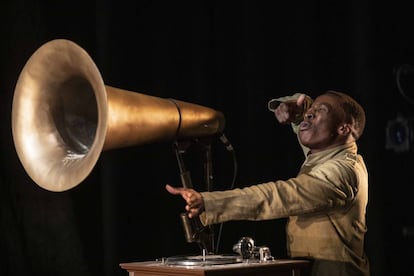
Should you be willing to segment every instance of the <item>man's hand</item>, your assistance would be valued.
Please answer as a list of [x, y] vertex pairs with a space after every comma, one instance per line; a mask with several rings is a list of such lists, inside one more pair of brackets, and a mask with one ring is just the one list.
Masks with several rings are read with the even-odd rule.
[[275, 110], [275, 117], [277, 118], [278, 122], [282, 124], [286, 124], [294, 122], [297, 118], [297, 116], [303, 112], [303, 105], [305, 98], [305, 94], [301, 94], [296, 100], [289, 101], [280, 103], [278, 107]]
[[195, 217], [202, 213], [205, 209], [204, 208], [204, 202], [202, 197], [201, 194], [193, 189], [187, 188], [181, 188], [183, 187], [177, 188], [173, 187], [167, 184], [165, 187], [168, 192], [174, 195], [181, 195], [182, 197], [186, 202], [185, 210], [187, 211], [188, 215], [190, 218]]

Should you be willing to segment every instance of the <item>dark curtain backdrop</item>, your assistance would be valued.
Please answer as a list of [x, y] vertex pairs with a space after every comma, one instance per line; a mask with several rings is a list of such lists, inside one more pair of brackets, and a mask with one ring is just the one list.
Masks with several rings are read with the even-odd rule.
[[[74, 41], [88, 52], [100, 70], [105, 84], [161, 98], [172, 98], [213, 108], [224, 113], [226, 120], [225, 132], [236, 151], [237, 187], [295, 176], [302, 162], [303, 156], [289, 127], [278, 125], [266, 106], [269, 99], [297, 92], [305, 92], [314, 97], [328, 88], [348, 92], [365, 106], [367, 115], [366, 131], [359, 144], [370, 174], [370, 193], [366, 250], [370, 258], [373, 275], [414, 275], [412, 266], [413, 224], [410, 190], [412, 151], [395, 152], [385, 147], [387, 123], [398, 115], [411, 119], [413, 106], [398, 92], [394, 70], [401, 64], [413, 64], [412, 14], [408, 4], [401, 2], [335, 1], [42, 1], [15, 0], [1, 2], [1, 60], [0, 103], [1, 107], [0, 250], [0, 275], [127, 275], [118, 264], [184, 254], [200, 254], [198, 245], [186, 243], [179, 215], [184, 209], [183, 199], [166, 194], [164, 184], [180, 185], [179, 172], [171, 141], [103, 151], [88, 179], [71, 190], [56, 193], [44, 190], [33, 182], [24, 170], [16, 155], [11, 132], [11, 113], [14, 88], [19, 74], [27, 60], [39, 46], [53, 39], [62, 38]], [[252, 236], [258, 245], [268, 245], [276, 258], [285, 258], [285, 219], [258, 222], [237, 221], [225, 223], [219, 245], [220, 253], [231, 253], [232, 246], [243, 236]], [[234, 159], [217, 138], [212, 137], [214, 189], [230, 188], [234, 170]], [[194, 145], [189, 148], [185, 157], [196, 188], [203, 190], [203, 150]], [[413, 94], [408, 85], [404, 91]]]

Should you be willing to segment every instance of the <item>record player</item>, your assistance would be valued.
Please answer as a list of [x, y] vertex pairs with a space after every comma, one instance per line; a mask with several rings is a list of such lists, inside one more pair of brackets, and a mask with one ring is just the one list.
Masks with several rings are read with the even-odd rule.
[[269, 248], [265, 246], [260, 246], [258, 247], [254, 245], [254, 240], [250, 237], [242, 237], [233, 247], [233, 252], [238, 254], [209, 254], [204, 247], [201, 255], [175, 256], [161, 259], [157, 260], [163, 264], [168, 265], [197, 266], [220, 265], [240, 263], [261, 263], [274, 260], [274, 257], [272, 256]]
[[154, 261], [123, 263], [119, 264], [121, 268], [127, 271], [129, 276], [174, 276], [178, 275], [197, 276], [221, 276], [225, 275], [264, 276], [276, 276], [309, 275], [310, 262], [305, 260], [280, 259], [276, 259], [272, 256], [268, 247], [264, 246], [255, 246], [253, 238], [247, 237], [242, 237], [233, 247], [234, 254], [215, 254], [209, 253], [204, 248], [201, 255], [196, 255], [174, 256], [166, 258], [161, 258]]

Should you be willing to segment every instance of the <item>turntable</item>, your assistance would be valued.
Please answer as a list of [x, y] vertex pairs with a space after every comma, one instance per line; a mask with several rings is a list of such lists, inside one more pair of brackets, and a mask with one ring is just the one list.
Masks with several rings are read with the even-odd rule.
[[288, 260], [276, 259], [271, 255], [268, 247], [264, 246], [255, 247], [253, 238], [247, 237], [242, 237], [237, 244], [233, 245], [233, 251], [238, 254], [221, 255], [219, 254], [208, 254], [204, 249], [201, 255], [185, 256], [176, 256], [158, 259], [154, 261], [144, 262], [122, 263], [119, 266], [129, 272], [129, 276], [164, 275], [162, 276], [190, 275], [196, 276], [219, 275], [243, 275], [248, 276], [259, 275], [264, 276], [277, 275], [281, 276], [304, 275], [308, 275], [310, 265], [309, 261], [301, 260]]
[[187, 256], [177, 256], [166, 258], [159, 260], [162, 264], [169, 265], [194, 266], [201, 266], [220, 265], [240, 263], [265, 262], [275, 259], [271, 256], [270, 249], [264, 246], [258, 247], [254, 246], [254, 240], [249, 237], [242, 237], [233, 247], [233, 251], [239, 254], [208, 254], [206, 249], [203, 249], [201, 255]]
[[200, 266], [221, 265], [237, 263], [241, 263], [242, 259], [238, 256], [234, 255], [222, 255], [212, 254], [210, 255], [204, 255], [176, 256], [165, 258], [160, 259], [162, 260], [156, 260], [166, 265], [187, 266]]

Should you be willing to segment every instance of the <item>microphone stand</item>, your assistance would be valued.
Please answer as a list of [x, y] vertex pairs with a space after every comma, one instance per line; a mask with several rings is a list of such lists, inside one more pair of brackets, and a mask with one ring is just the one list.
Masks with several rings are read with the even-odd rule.
[[[203, 226], [199, 217], [189, 218], [187, 213], [181, 213], [180, 217], [182, 221], [186, 239], [188, 243], [196, 242], [202, 250], [204, 256], [206, 252], [210, 254], [214, 252], [214, 234], [210, 226]], [[184, 188], [193, 188], [190, 171], [185, 168], [183, 156], [191, 143], [187, 141], [179, 142], [177, 141], [174, 143], [176, 156], [180, 172], [180, 179]], [[204, 169], [206, 189], [211, 192], [212, 186], [212, 162], [211, 145], [210, 141], [206, 141], [203, 143], [204, 153]]]

